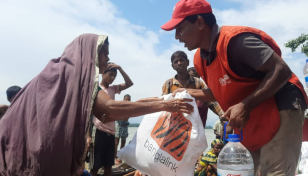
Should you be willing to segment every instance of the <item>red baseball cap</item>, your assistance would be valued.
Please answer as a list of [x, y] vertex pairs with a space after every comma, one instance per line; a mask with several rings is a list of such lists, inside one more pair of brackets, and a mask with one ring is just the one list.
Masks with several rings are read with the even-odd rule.
[[176, 25], [177, 25], [188, 16], [206, 13], [211, 13], [212, 11], [212, 9], [210, 3], [205, 0], [180, 0], [174, 7], [173, 12], [172, 19], [170, 20], [162, 26], [160, 27], [164, 30], [168, 31], [173, 30]]

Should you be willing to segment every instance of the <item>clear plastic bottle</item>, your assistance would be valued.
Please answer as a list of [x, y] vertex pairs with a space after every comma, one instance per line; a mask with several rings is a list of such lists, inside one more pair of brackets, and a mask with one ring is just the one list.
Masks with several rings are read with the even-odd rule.
[[308, 88], [308, 58], [306, 61], [305, 67], [304, 65], [303, 73], [305, 78], [306, 88]]
[[[227, 145], [221, 150], [219, 156], [218, 155], [217, 168], [218, 176], [254, 176], [254, 166], [252, 157], [248, 150], [240, 143], [240, 136], [237, 134], [229, 134], [228, 139], [225, 139], [225, 140], [229, 141]], [[225, 134], [224, 133], [224, 138], [225, 138]]]

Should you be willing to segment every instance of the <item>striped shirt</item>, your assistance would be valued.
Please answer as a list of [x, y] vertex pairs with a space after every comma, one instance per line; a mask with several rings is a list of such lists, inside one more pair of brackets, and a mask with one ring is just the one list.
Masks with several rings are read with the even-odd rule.
[[213, 150], [213, 149], [208, 152], [206, 154], [200, 161], [200, 164], [204, 167], [208, 164], [217, 164], [217, 157]]

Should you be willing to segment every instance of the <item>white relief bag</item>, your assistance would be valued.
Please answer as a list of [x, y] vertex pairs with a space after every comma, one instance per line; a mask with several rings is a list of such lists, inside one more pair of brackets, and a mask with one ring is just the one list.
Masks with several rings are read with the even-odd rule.
[[[124, 161], [128, 164], [137, 169], [142, 173], [151, 176], [193, 176], [196, 163], [198, 159], [208, 146], [205, 134], [196, 103], [194, 102], [189, 102], [194, 108], [194, 112], [191, 114], [180, 113], [160, 112], [146, 115], [143, 119], [135, 135], [130, 143], [118, 152], [118, 158]], [[180, 92], [173, 98], [171, 94], [163, 96], [165, 100], [176, 98], [188, 98], [195, 99], [185, 92]]]

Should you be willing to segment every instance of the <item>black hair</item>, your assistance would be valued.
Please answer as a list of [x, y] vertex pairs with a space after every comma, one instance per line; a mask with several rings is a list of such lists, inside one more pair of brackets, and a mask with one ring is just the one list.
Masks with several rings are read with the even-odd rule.
[[189, 67], [191, 68], [188, 68], [187, 72], [190, 73], [188, 72], [192, 71], [196, 73], [197, 72], [195, 68], [193, 67]]
[[173, 63], [173, 61], [175, 58], [176, 57], [181, 57], [187, 60], [188, 60], [187, 54], [185, 52], [181, 51], [177, 51], [173, 53], [171, 57], [171, 63]]
[[13, 98], [22, 88], [18, 86], [12, 86], [8, 88], [6, 92], [7, 96], [8, 101], [9, 100]]
[[[117, 74], [117, 69], [113, 68], [111, 68], [111, 69], [107, 67], [108, 68], [104, 71], [104, 75], [105, 74], [109, 72], [116, 72]], [[106, 63], [109, 65], [110, 64], [115, 64], [111, 62]]]
[[205, 23], [212, 29], [214, 25], [215, 23], [216, 25], [216, 18], [214, 14], [212, 13], [205, 13], [201, 14], [193, 15], [185, 17], [184, 21], [185, 20], [186, 20], [190, 22], [191, 23], [195, 23], [197, 21], [198, 17], [202, 17]]
[[123, 98], [127, 97], [131, 98], [132, 97], [128, 94], [127, 94], [123, 96], [125, 97]]

